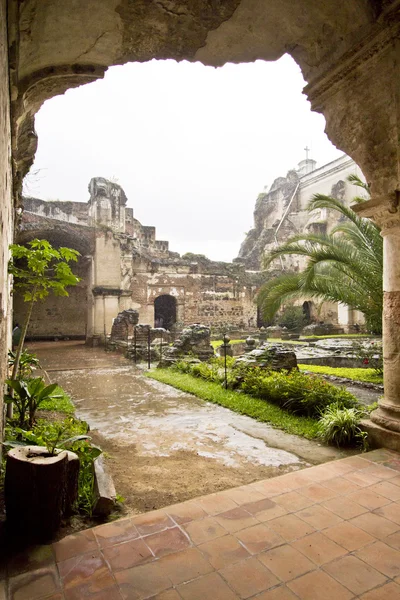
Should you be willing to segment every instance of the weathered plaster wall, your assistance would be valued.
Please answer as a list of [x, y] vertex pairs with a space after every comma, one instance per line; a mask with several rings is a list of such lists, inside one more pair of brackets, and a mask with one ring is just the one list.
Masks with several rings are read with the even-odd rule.
[[9, 255], [8, 247], [12, 240], [13, 217], [12, 200], [11, 138], [10, 113], [8, 67], [8, 50], [6, 26], [7, 21], [6, 10], [6, 0], [0, 0], [0, 238], [1, 242], [0, 251], [0, 374], [0, 439], [2, 439], [3, 416], [3, 388], [2, 384], [7, 374], [7, 353], [10, 343], [11, 321], [11, 305], [9, 291], [9, 281], [7, 270]]
[[[68, 288], [69, 297], [57, 297], [51, 295], [43, 301], [36, 302], [27, 335], [28, 338], [59, 338], [64, 337], [85, 338], [87, 329], [88, 276], [88, 261], [83, 258], [71, 267], [74, 272], [81, 280], [76, 287]], [[14, 321], [22, 325], [27, 306], [20, 295], [16, 295], [14, 299]]]
[[[352, 203], [352, 198], [357, 195], [361, 195], [363, 191], [346, 181], [349, 174], [355, 174], [364, 179], [362, 172], [352, 159], [345, 155], [301, 177], [295, 170], [289, 171], [286, 177], [279, 177], [275, 179], [269, 190], [259, 195], [257, 199], [254, 214], [254, 227], [248, 232], [239, 252], [239, 257], [247, 268], [257, 270], [262, 268], [262, 256], [279, 243], [285, 241], [288, 237], [301, 233], [329, 232], [338, 222], [337, 213], [325, 210], [308, 212], [307, 207], [313, 195], [317, 193], [334, 196], [344, 201], [349, 207]], [[280, 270], [283, 264], [284, 268], [296, 270], [304, 268], [304, 260], [297, 256], [283, 258], [274, 262], [273, 269]]]

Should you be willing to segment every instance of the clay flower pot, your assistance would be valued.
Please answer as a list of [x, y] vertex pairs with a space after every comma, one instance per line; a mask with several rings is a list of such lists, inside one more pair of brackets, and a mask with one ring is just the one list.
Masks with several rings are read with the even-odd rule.
[[59, 449], [55, 455], [51, 455], [44, 446], [18, 446], [8, 451], [5, 480], [5, 496], [7, 523], [13, 530], [17, 530], [37, 540], [46, 540], [52, 537], [59, 527], [63, 516], [69, 513], [77, 497], [79, 466], [79, 458], [75, 453]]

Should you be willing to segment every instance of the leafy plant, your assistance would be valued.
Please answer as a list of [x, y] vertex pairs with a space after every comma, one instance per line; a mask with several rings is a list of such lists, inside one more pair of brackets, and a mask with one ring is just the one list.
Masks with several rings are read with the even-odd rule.
[[23, 347], [34, 304], [38, 301], [45, 299], [51, 292], [58, 296], [68, 296], [66, 286], [76, 286], [80, 279], [71, 270], [69, 263], [78, 259], [79, 252], [69, 248], [62, 247], [57, 250], [46, 240], [34, 239], [25, 246], [14, 244], [10, 245], [12, 257], [9, 263], [9, 273], [13, 275], [13, 288], [20, 290], [23, 294], [24, 301], [28, 303], [28, 307], [20, 338], [15, 354], [11, 379], [16, 380]]
[[305, 325], [306, 321], [304, 313], [302, 307], [298, 306], [290, 305], [286, 306], [281, 314], [277, 316], [276, 320], [281, 327], [285, 327], [289, 330], [294, 330], [301, 329]]
[[87, 440], [80, 440], [75, 442], [70, 445], [70, 449], [78, 455], [80, 461], [80, 465], [78, 489], [78, 505], [80, 510], [91, 517], [93, 511], [94, 491], [94, 460], [103, 452], [100, 448], [90, 443], [89, 439]]
[[[354, 396], [342, 388], [337, 387], [316, 376], [304, 374], [294, 370], [289, 373], [287, 371], [277, 372], [259, 366], [237, 362], [229, 356], [227, 382], [230, 389], [240, 388], [246, 393], [255, 397], [267, 400], [276, 404], [288, 411], [297, 414], [317, 418], [326, 407], [333, 403], [348, 407], [352, 407], [358, 404]], [[175, 370], [195, 376], [207, 381], [220, 383], [224, 381], [223, 358], [214, 358], [206, 363], [193, 363], [182, 361], [175, 364]]]
[[319, 421], [319, 436], [324, 442], [338, 446], [347, 446], [356, 445], [361, 446], [365, 451], [367, 448], [367, 433], [362, 430], [360, 426], [360, 419], [363, 413], [355, 408], [346, 408], [337, 404], [331, 404], [324, 412]]
[[[20, 356], [19, 370], [17, 375], [19, 379], [25, 379], [31, 376], [32, 372], [37, 368], [41, 368], [39, 360], [35, 354], [29, 352], [25, 349], [23, 349]], [[16, 352], [10, 350], [8, 353], [8, 364], [11, 368], [14, 366], [16, 358]]]
[[19, 416], [18, 425], [23, 428], [28, 414], [28, 423], [30, 428], [33, 427], [37, 409], [42, 402], [49, 399], [58, 397], [52, 394], [58, 386], [57, 383], [46, 386], [44, 381], [41, 377], [27, 380], [6, 380], [6, 383], [14, 393], [5, 396], [5, 402], [9, 404], [11, 403], [16, 406]]
[[348, 407], [357, 406], [357, 401], [354, 396], [345, 390], [329, 384], [319, 377], [307, 375], [295, 371], [289, 372], [269, 372], [256, 367], [245, 374], [241, 387], [245, 392], [260, 398], [264, 398], [279, 405], [290, 412], [317, 418], [323, 409], [333, 403]]

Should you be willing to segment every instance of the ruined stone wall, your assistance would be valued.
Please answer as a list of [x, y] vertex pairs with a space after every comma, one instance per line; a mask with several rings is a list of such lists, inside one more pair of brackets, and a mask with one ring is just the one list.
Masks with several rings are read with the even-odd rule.
[[[65, 337], [85, 339], [87, 328], [87, 321], [88, 269], [87, 262], [83, 259], [72, 266], [73, 270], [81, 279], [77, 286], [68, 288], [69, 297], [58, 297], [51, 295], [46, 299], [35, 304], [27, 335], [28, 339], [66, 338]], [[26, 305], [20, 295], [16, 295], [14, 299], [14, 318], [21, 326], [26, 312]]]
[[[348, 182], [347, 177], [351, 174], [355, 174], [364, 179], [361, 171], [354, 161], [345, 155], [307, 174], [302, 175], [293, 170], [288, 172], [287, 176], [276, 178], [269, 190], [259, 195], [257, 199], [254, 214], [254, 226], [248, 233], [240, 249], [238, 258], [247, 268], [257, 270], [262, 268], [262, 256], [270, 249], [274, 248], [277, 243], [281, 243], [293, 235], [301, 233], [322, 233], [329, 232], [338, 222], [338, 216], [335, 212], [323, 210], [308, 212], [307, 207], [313, 195], [317, 193], [333, 196], [341, 200], [348, 206], [352, 204], [352, 198], [357, 195], [361, 195], [361, 190]], [[284, 258], [275, 262], [272, 267], [279, 270], [283, 266], [287, 269], [297, 270], [304, 267], [304, 260], [297, 256]]]
[[241, 281], [240, 277], [223, 274], [190, 273], [190, 265], [178, 264], [173, 267], [169, 267], [168, 271], [151, 273], [147, 271], [139, 272], [134, 269], [135, 273], [132, 278], [131, 287], [131, 293], [132, 307], [139, 311], [139, 322], [154, 325], [154, 302], [159, 296], [168, 295], [172, 296], [176, 299], [177, 309], [177, 325], [187, 325], [195, 323], [200, 323], [217, 326], [229, 325], [246, 326], [256, 324], [257, 316], [257, 310], [254, 300], [256, 292], [256, 285], [246, 281]]
[[9, 245], [12, 241], [13, 218], [12, 205], [12, 184], [10, 106], [9, 95], [8, 64], [7, 39], [6, 25], [7, 21], [6, 10], [6, 0], [0, 0], [0, 237], [1, 241], [0, 252], [0, 381], [0, 439], [2, 439], [3, 421], [3, 382], [7, 375], [7, 352], [10, 345], [11, 321], [11, 305], [7, 269], [9, 257]]
[[[248, 232], [239, 252], [239, 261], [247, 267], [256, 270], [262, 268], [262, 257], [279, 244], [284, 242], [293, 235], [312, 233], [329, 233], [338, 222], [339, 217], [337, 213], [326, 209], [310, 212], [306, 209], [314, 193], [329, 195], [341, 200], [348, 206], [353, 205], [352, 197], [363, 194], [361, 190], [347, 181], [349, 174], [355, 174], [364, 180], [362, 172], [352, 159], [344, 155], [334, 161], [303, 175], [302, 170], [289, 172], [287, 176], [276, 178], [269, 190], [258, 196], [254, 213], [254, 228]], [[348, 308], [339, 308], [337, 304], [313, 302], [312, 320], [321, 321], [350, 327], [355, 322], [362, 324], [365, 320], [361, 314], [354, 316]], [[300, 271], [305, 267], [307, 258], [296, 255], [277, 258], [268, 269], [278, 275], [285, 271]], [[308, 298], [294, 302], [300, 307]]]
[[86, 203], [67, 201], [46, 201], [31, 197], [23, 197], [23, 205], [24, 211], [30, 212], [45, 217], [79, 224], [88, 225], [88, 208]]

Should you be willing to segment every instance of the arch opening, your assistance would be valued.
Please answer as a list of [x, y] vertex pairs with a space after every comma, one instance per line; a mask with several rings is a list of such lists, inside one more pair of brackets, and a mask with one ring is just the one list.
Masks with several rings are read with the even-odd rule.
[[176, 324], [177, 318], [177, 303], [176, 298], [170, 295], [166, 294], [160, 296], [155, 299], [154, 304], [154, 323], [155, 327], [162, 327], [169, 330]]
[[305, 301], [302, 306], [305, 324], [307, 325], [311, 323], [312, 319], [312, 313], [313, 303], [310, 301]]

